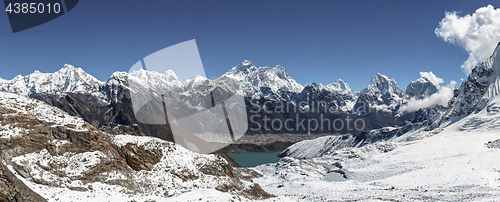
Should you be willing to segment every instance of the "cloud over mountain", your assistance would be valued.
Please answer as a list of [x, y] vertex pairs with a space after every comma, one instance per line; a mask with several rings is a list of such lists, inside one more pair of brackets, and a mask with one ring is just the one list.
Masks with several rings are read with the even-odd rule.
[[444, 82], [444, 80], [440, 78], [439, 78], [431, 71], [429, 72], [420, 72], [420, 74], [421, 78], [425, 78], [424, 77], [429, 79], [433, 84], [437, 86]]
[[464, 50], [468, 52], [469, 56], [462, 66], [462, 68], [466, 74], [469, 74], [474, 66], [478, 64], [479, 62], [484, 61], [490, 56], [496, 45], [500, 40], [500, 8], [495, 8], [489, 4], [488, 6], [479, 8], [472, 14], [461, 16], [459, 12], [446, 12], [445, 16], [441, 21], [435, 30], [435, 34], [446, 42], [462, 47]]
[[453, 91], [455, 88], [456, 82], [452, 81], [446, 86], [439, 86], [439, 84], [444, 83], [443, 79], [439, 78], [431, 72], [420, 72], [421, 78], [426, 78], [438, 87], [438, 91], [435, 93], [422, 99], [419, 99], [415, 97], [410, 98], [406, 104], [401, 106], [399, 111], [404, 112], [411, 112], [416, 111], [420, 109], [439, 105], [446, 106], [448, 102], [453, 96]]

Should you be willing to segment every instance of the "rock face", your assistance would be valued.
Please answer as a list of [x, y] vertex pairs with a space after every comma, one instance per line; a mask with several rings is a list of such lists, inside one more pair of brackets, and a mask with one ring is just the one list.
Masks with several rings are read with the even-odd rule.
[[1, 185], [9, 192], [0, 192], [6, 200], [27, 199], [36, 199], [37, 195], [24, 188], [15, 177], [21, 179], [27, 186], [45, 198], [65, 200], [88, 200], [87, 195], [97, 198], [151, 199], [157, 200], [198, 189], [214, 189], [252, 199], [271, 197], [250, 180], [258, 175], [251, 171], [243, 168], [234, 168], [223, 158], [217, 155], [204, 155], [192, 152], [172, 143], [155, 138], [126, 135], [111, 135], [97, 129], [80, 118], [74, 117], [63, 111], [36, 100], [13, 94], [0, 92], [0, 139], [3, 145], [1, 158], [7, 163], [3, 166]]
[[409, 121], [414, 122], [417, 120], [426, 119], [433, 129], [434, 128], [451, 123], [454, 120], [472, 113], [480, 111], [486, 108], [489, 102], [495, 99], [500, 92], [500, 44], [499, 44], [490, 58], [474, 68], [473, 69], [467, 80], [462, 83], [459, 88], [454, 91], [454, 95], [449, 102], [447, 107], [435, 107], [419, 110]]
[[[33, 191], [28, 187], [13, 174], [2, 162], [0, 165], [0, 201], [41, 201], [39, 202], [47, 201], [43, 197]], [[0, 151], [0, 161], [2, 156], [2, 151]]]

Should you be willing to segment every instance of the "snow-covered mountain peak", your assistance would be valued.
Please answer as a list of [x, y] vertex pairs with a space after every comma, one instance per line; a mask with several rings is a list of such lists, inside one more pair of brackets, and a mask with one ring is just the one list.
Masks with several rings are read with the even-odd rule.
[[329, 84], [325, 85], [325, 88], [331, 91], [340, 92], [338, 93], [344, 94], [348, 94], [354, 96], [354, 92], [347, 83], [340, 79], [337, 80]]
[[257, 70], [257, 66], [256, 68], [250, 61], [246, 60], [240, 64], [234, 67], [225, 74], [226, 75], [231, 75], [236, 77], [239, 79], [241, 79], [246, 76]]
[[163, 74], [167, 75], [169, 78], [177, 78], [177, 76], [175, 72], [173, 70], [169, 69], [170, 70], [166, 70]]
[[[94, 77], [91, 75], [87, 73], [81, 68], [77, 68], [71, 65], [67, 64], [65, 64], [61, 69], [54, 73], [53, 72], [52, 76], [60, 76], [61, 78], [65, 78], [69, 80], [82, 80], [82, 82], [95, 83], [99, 83], [101, 84], [102, 82], [98, 80]], [[40, 73], [39, 71], [35, 71], [34, 75], [38, 72], [39, 75]], [[47, 75], [52, 75], [50, 73]]]
[[206, 80], [207, 78], [202, 76], [198, 74], [195, 74], [195, 75], [186, 80], [186, 82], [191, 81], [202, 80]]
[[132, 76], [140, 78], [146, 78], [150, 75], [156, 74], [160, 74], [160, 73], [153, 71], [148, 71], [141, 68], [142, 69], [137, 70], [133, 70], [129, 72], [129, 75]]
[[168, 70], [163, 73], [159, 73], [159, 72], [141, 69], [137, 70], [134, 70], [129, 73], [130, 75], [138, 78], [146, 80], [157, 79], [161, 78], [167, 80], [172, 81], [176, 81], [180, 82], [180, 81], [177, 76], [176, 73], [171, 70]]
[[436, 84], [432, 83], [433, 82], [429, 80], [429, 77], [428, 79], [425, 75], [424, 77], [422, 77], [412, 82], [413, 84], [413, 82], [418, 83], [427, 83], [432, 82], [430, 83], [434, 85]]
[[245, 60], [240, 64], [243, 66], [253, 66], [253, 65], [250, 61], [246, 60]]
[[316, 91], [323, 90], [332, 93], [337, 93], [343, 95], [354, 95], [354, 93], [346, 83], [340, 83], [337, 81], [336, 81], [326, 85], [319, 83], [319, 84], [314, 82], [306, 84], [304, 87], [304, 89], [311, 89]]
[[469, 86], [464, 86], [464, 84], [460, 87], [467, 91], [465, 88], [470, 88], [470, 86], [474, 84], [475, 86], [488, 87], [487, 92], [482, 91], [479, 93], [483, 94], [482, 99], [485, 100], [491, 100], [495, 97], [500, 94], [500, 42], [494, 51], [494, 52], [487, 60], [483, 62], [479, 65], [474, 68], [468, 78], [464, 83], [468, 84]]
[[[98, 80], [94, 78], [85, 72], [83, 69], [79, 68], [77, 68], [69, 64], [64, 64], [64, 66], [59, 70], [52, 74], [57, 74], [68, 78], [75, 77], [79, 78], [80, 77], [92, 77], [91, 79], [96, 81]], [[38, 71], [36, 71], [32, 74], [40, 74], [40, 72]]]
[[103, 83], [81, 69], [68, 64], [65, 64], [61, 69], [53, 73], [42, 73], [39, 71], [35, 71], [31, 74], [24, 76], [19, 75], [14, 78], [15, 79], [2, 81], [0, 84], [0, 90], [7, 92], [15, 93], [27, 96], [32, 96], [40, 94], [53, 94], [69, 92], [74, 93], [92, 94], [100, 98], [105, 98], [104, 93], [100, 91]]
[[120, 90], [118, 89], [127, 89], [129, 86], [128, 82], [129, 80], [129, 74], [126, 72], [114, 72], [106, 82], [105, 85], [106, 90], [107, 88], [108, 100], [117, 102], [118, 96], [119, 98]]
[[397, 85], [394, 79], [379, 73], [377, 73], [372, 79], [371, 84], [364, 88], [361, 92], [357, 102], [354, 106], [354, 109], [357, 109], [361, 106], [366, 106], [366, 104], [378, 111], [390, 112], [394, 111], [402, 100], [403, 92]]
[[291, 79], [291, 78], [286, 71], [287, 70], [283, 67], [279, 65], [272, 67], [264, 67], [258, 68], [259, 71], [261, 75], [264, 74], [273, 74], [280, 78], [280, 79], [284, 79], [287, 80]]
[[373, 77], [372, 78], [371, 84], [377, 85], [389, 83], [391, 84], [394, 83], [395, 85], [396, 81], [395, 83], [394, 79], [380, 73], [378, 73]]
[[75, 69], [75, 67], [73, 65], [65, 63], [62, 68], [63, 69]]
[[270, 69], [275, 72], [278, 73], [285, 72], [286, 74], [286, 69], [280, 65], [277, 65], [271, 68]]
[[155, 89], [167, 89], [172, 88], [176, 89], [182, 86], [182, 83], [174, 72], [170, 70], [168, 70], [163, 73], [141, 69], [137, 70], [130, 71], [128, 76], [129, 82], [135, 83], [135, 85], [139, 85], [145, 87], [149, 87]]
[[198, 74], [197, 74], [187, 79], [183, 84], [183, 86], [191, 89], [194, 88], [199, 85], [208, 85], [209, 80], [205, 77], [202, 76]]
[[19, 80], [23, 78], [23, 76], [19, 74], [20, 75], [18, 75], [11, 80]]
[[108, 80], [108, 81], [116, 79], [122, 80], [123, 78], [123, 80], [127, 78], [128, 77], [128, 73], [124, 72], [116, 71], [118, 72], [114, 72], [110, 77]]
[[341, 79], [339, 79], [335, 81], [327, 85], [329, 85], [337, 89], [340, 91], [342, 91], [350, 89], [349, 85]]
[[401, 90], [397, 85], [397, 84], [394, 79], [382, 74], [378, 73], [371, 79], [371, 84], [364, 89], [363, 89], [361, 93], [365, 93], [368, 91], [374, 91], [379, 92], [383, 94], [395, 94], [399, 96], [401, 94]]
[[408, 97], [414, 97], [418, 99], [421, 99], [427, 96], [429, 96], [437, 92], [439, 88], [439, 86], [435, 84], [428, 78], [424, 76], [416, 80], [411, 82], [403, 91]]
[[316, 82], [311, 82], [313, 83], [309, 83], [304, 86], [304, 89], [313, 89], [317, 90], [325, 88], [324, 87], [324, 85], [315, 83]]
[[234, 67], [223, 75], [223, 76], [240, 81], [240, 86], [238, 93], [245, 96], [254, 98], [267, 97], [274, 99], [280, 99], [286, 97], [290, 98], [290, 93], [294, 93], [298, 94], [302, 91], [303, 87], [287, 74], [285, 68], [281, 66], [269, 67], [255, 67], [250, 61], [245, 61]]

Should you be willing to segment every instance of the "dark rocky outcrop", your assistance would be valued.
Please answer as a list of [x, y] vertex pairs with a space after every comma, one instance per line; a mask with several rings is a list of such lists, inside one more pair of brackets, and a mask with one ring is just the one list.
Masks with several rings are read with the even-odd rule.
[[47, 200], [32, 190], [28, 187], [11, 172], [3, 163], [3, 149], [4, 148], [0, 147], [0, 202], [7, 202], [14, 201], [19, 202], [32, 201], [43, 202]]
[[500, 139], [492, 141], [490, 141], [484, 145], [487, 147], [490, 148], [500, 148]]

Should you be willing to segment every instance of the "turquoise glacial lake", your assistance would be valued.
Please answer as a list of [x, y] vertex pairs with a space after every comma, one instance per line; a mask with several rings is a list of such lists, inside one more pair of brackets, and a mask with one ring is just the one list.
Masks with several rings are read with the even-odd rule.
[[276, 156], [281, 152], [268, 153], [250, 152], [246, 153], [225, 153], [230, 157], [237, 163], [243, 167], [253, 167], [264, 164], [271, 163], [275, 163], [279, 161], [280, 157]]

